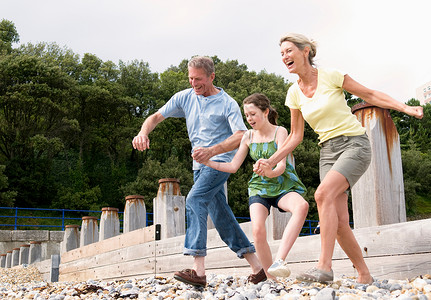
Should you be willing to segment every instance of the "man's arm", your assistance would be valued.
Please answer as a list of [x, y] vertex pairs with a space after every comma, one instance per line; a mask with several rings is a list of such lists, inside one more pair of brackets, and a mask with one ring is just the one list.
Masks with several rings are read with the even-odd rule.
[[133, 147], [138, 150], [141, 151], [145, 150], [150, 148], [149, 147], [150, 141], [148, 137], [149, 133], [151, 133], [157, 125], [165, 119], [161, 113], [157, 112], [147, 118], [142, 125], [141, 129], [137, 136], [135, 136], [132, 142]]
[[192, 158], [199, 163], [205, 162], [214, 156], [222, 153], [229, 152], [238, 148], [239, 145], [244, 134], [245, 130], [238, 130], [228, 138], [218, 144], [214, 145], [210, 147], [198, 147], [193, 149]]

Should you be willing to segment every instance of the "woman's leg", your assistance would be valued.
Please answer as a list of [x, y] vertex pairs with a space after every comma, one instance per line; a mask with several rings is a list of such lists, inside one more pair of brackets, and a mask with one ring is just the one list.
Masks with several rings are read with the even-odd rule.
[[267, 234], [265, 224], [265, 222], [268, 216], [268, 209], [263, 205], [259, 203], [254, 203], [249, 206], [252, 227], [252, 231], [254, 243], [256, 250], [257, 255], [266, 273], [268, 278], [275, 278], [267, 273], [268, 268], [272, 265], [272, 256], [271, 251], [269, 245], [267, 241]]
[[344, 192], [348, 189], [349, 184], [344, 176], [339, 172], [331, 170], [326, 175], [317, 189], [315, 193], [315, 199], [317, 204], [320, 224], [321, 252], [317, 268], [324, 271], [330, 271], [332, 267], [332, 258], [338, 229], [339, 221], [338, 213], [340, 205], [344, 207], [343, 202], [347, 201], [347, 196]]
[[316, 191], [315, 197], [318, 208], [321, 234], [321, 252], [317, 268], [326, 271], [330, 271], [332, 266], [332, 258], [336, 239], [342, 248], [355, 266], [359, 273], [358, 282], [364, 283], [368, 283], [372, 280], [358, 244], [349, 225], [349, 220], [346, 191], [349, 185], [345, 177], [337, 171], [329, 171]]
[[307, 215], [309, 206], [308, 204], [301, 195], [295, 192], [290, 192], [281, 198], [278, 203], [279, 208], [292, 213], [292, 215], [284, 231], [278, 251], [275, 260], [280, 259], [285, 260], [289, 252], [301, 231]]
[[368, 268], [363, 257], [360, 247], [350, 227], [349, 220], [349, 215], [348, 210], [347, 201], [344, 201], [343, 205], [338, 205], [338, 218], [339, 218], [337, 234], [337, 240], [339, 244], [344, 251], [350, 259], [358, 272], [357, 282], [369, 284], [373, 280], [371, 276]]

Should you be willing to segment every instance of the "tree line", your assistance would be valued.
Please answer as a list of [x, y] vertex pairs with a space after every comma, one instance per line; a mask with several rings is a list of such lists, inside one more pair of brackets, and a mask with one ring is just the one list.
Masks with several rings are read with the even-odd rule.
[[[159, 178], [180, 178], [181, 192], [185, 196], [193, 184], [191, 149], [186, 130], [184, 119], [170, 118], [160, 124], [150, 135], [150, 150], [141, 153], [132, 148], [131, 142], [146, 117], [155, 112], [176, 92], [189, 87], [187, 71], [187, 59], [161, 73], [152, 72], [148, 63], [140, 60], [112, 62], [102, 60], [93, 54], [86, 53], [81, 57], [70, 49], [51, 43], [26, 44], [14, 48], [19, 41], [19, 35], [12, 21], [2, 20], [0, 24], [0, 206], [7, 206], [99, 210], [104, 206], [124, 207], [124, 197], [131, 194], [139, 194], [145, 197], [147, 210], [152, 211], [152, 199], [156, 196]], [[401, 137], [406, 202], [409, 215], [420, 214], [420, 203], [430, 203], [431, 175], [430, 139], [431, 129], [430, 118], [431, 110], [429, 104], [424, 107], [425, 118], [421, 121], [397, 112], [391, 113]], [[236, 60], [221, 61], [218, 57], [214, 56], [216, 70], [215, 85], [223, 88], [241, 105], [242, 99], [255, 92], [266, 94], [279, 114], [279, 125], [290, 128], [290, 112], [284, 105], [286, 92], [291, 84], [282, 77], [262, 71], [258, 72], [252, 71]], [[294, 152], [297, 173], [309, 190], [305, 198], [310, 201], [309, 219], [317, 219], [317, 210], [312, 197], [319, 182], [318, 169], [319, 150], [316, 134], [306, 125], [304, 140]], [[252, 163], [249, 157], [237, 172], [231, 175], [228, 186], [229, 202], [236, 216], [248, 216], [247, 184], [252, 172]], [[349, 105], [353, 105], [362, 101], [346, 93]], [[418, 104], [417, 100], [411, 99], [408, 104]]]

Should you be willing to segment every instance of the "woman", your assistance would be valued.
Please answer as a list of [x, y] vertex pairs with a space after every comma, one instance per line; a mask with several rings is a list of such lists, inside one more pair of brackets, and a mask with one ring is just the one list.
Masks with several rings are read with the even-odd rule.
[[[248, 184], [249, 206], [254, 243], [258, 257], [268, 278], [273, 279], [277, 277], [287, 277], [291, 274], [285, 260], [301, 230], [308, 212], [309, 205], [301, 195], [306, 192], [306, 188], [299, 179], [293, 166], [284, 158], [278, 162], [274, 169], [266, 170], [265, 178], [254, 173]], [[253, 94], [244, 99], [243, 104], [244, 113], [248, 122], [252, 128], [244, 134], [238, 150], [231, 162], [227, 163], [212, 161], [203, 162], [208, 166], [222, 172], [235, 173], [242, 164], [248, 153], [256, 161], [261, 158], [269, 158], [286, 139], [288, 135], [286, 128], [277, 125], [277, 113], [270, 104], [270, 100], [264, 94]], [[292, 215], [284, 231], [274, 264], [272, 262], [272, 254], [266, 237], [265, 222], [270, 212], [271, 205], [283, 212], [291, 211]]]
[[326, 283], [333, 280], [332, 257], [336, 240], [350, 259], [358, 272], [357, 282], [367, 284], [372, 283], [372, 278], [365, 262], [358, 244], [349, 225], [349, 218], [347, 202], [348, 197], [346, 191], [355, 184], [368, 167], [371, 159], [370, 145], [365, 130], [349, 108], [343, 92], [345, 90], [373, 105], [388, 109], [394, 109], [408, 114], [417, 118], [423, 118], [423, 108], [419, 106], [413, 107], [397, 101], [384, 93], [369, 89], [355, 81], [348, 75], [335, 70], [316, 68], [313, 62], [316, 52], [316, 46], [315, 42], [300, 34], [287, 34], [280, 39], [282, 60], [290, 73], [298, 74], [299, 78], [289, 89], [286, 100], [286, 105], [290, 108], [291, 116], [291, 133], [281, 147], [268, 159], [259, 160], [255, 165], [254, 171], [261, 175], [265, 175], [265, 171], [274, 166], [289, 153], [293, 151], [302, 140], [304, 132], [304, 119], [318, 135], [321, 148], [320, 155], [319, 169], [321, 182], [315, 193], [315, 198], [319, 212], [321, 244], [321, 252], [317, 266], [298, 276], [298, 280]]

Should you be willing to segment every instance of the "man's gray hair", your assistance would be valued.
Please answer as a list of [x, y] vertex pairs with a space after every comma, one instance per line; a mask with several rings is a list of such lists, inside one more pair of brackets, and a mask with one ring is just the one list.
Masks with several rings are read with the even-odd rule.
[[201, 56], [194, 56], [188, 63], [188, 67], [205, 69], [204, 70], [205, 72], [208, 77], [211, 76], [212, 73], [215, 73], [215, 69], [213, 60], [209, 57]]

